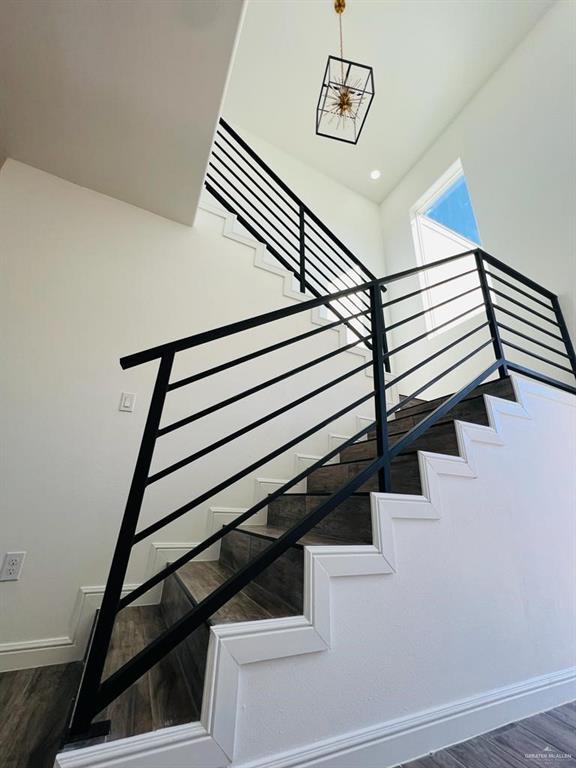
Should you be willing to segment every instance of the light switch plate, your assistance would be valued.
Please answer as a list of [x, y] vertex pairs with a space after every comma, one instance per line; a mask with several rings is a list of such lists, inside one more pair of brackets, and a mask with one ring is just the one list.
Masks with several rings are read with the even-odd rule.
[[136, 397], [135, 393], [130, 393], [122, 392], [119, 407], [119, 411], [130, 412], [134, 411]]

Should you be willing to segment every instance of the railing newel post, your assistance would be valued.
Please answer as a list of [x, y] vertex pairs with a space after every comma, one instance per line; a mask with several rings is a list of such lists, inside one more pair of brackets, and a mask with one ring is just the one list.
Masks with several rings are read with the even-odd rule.
[[498, 371], [501, 379], [505, 378], [508, 374], [507, 364], [495, 310], [484, 264], [483, 252], [481, 249], [477, 249], [474, 254], [482, 293], [490, 332], [493, 342], [493, 346], [495, 359], [501, 361]]
[[77, 697], [70, 725], [70, 736], [77, 736], [88, 731], [92, 719], [98, 712], [98, 693], [120, 601], [144, 495], [170, 377], [175, 352], [163, 352], [161, 357], [138, 455], [106, 585]]
[[551, 301], [555, 316], [557, 321], [561, 336], [564, 342], [565, 348], [570, 361], [571, 367], [575, 377], [576, 377], [576, 353], [569, 333], [566, 324], [560, 304], [558, 296], [554, 295]]
[[299, 276], [300, 290], [301, 294], [306, 292], [306, 253], [305, 230], [305, 212], [304, 207], [300, 204], [299, 209]]
[[391, 492], [391, 470], [389, 452], [386, 397], [384, 354], [386, 339], [380, 283], [373, 283], [370, 287], [370, 312], [372, 336], [371, 340], [373, 367], [377, 456], [384, 459], [382, 466], [378, 472], [378, 484], [380, 492]]

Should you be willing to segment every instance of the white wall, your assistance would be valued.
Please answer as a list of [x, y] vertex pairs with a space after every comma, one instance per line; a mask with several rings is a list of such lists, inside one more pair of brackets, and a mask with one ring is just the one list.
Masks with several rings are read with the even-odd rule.
[[[491, 428], [466, 425], [459, 436], [462, 459], [429, 456], [421, 464], [427, 505], [412, 497], [375, 495], [375, 548], [311, 548], [308, 576], [309, 616], [321, 635], [330, 626], [327, 650], [285, 658], [272, 658], [272, 627], [265, 628], [259, 648], [262, 660], [255, 664], [247, 646], [238, 644], [239, 697], [233, 765], [262, 766], [277, 764], [366, 768], [392, 766], [573, 697], [576, 685], [575, 520], [576, 398], [519, 378], [517, 395], [522, 405], [492, 399]], [[221, 642], [234, 657], [233, 641], [223, 633]], [[556, 685], [562, 674], [570, 679], [570, 688]], [[376, 549], [383, 553], [381, 572], [377, 567]]]
[[[457, 158], [461, 158], [476, 215], [483, 248], [490, 253], [558, 294], [573, 337], [576, 333], [576, 271], [574, 209], [576, 201], [576, 111], [574, 37], [576, 26], [576, 6], [566, 0], [559, 0], [469, 103], [451, 125], [430, 147], [381, 206], [387, 266], [389, 274], [416, 265], [409, 215], [410, 208]], [[406, 355], [396, 366], [402, 368], [415, 361], [412, 355]], [[462, 334], [473, 326], [469, 323], [456, 330]], [[446, 333], [446, 344], [457, 336]]]
[[[222, 237], [223, 219], [201, 211], [194, 228], [183, 226], [8, 159], [0, 174], [0, 230], [2, 234], [0, 314], [3, 373], [1, 386], [2, 494], [0, 552], [27, 550], [21, 581], [0, 584], [0, 654], [21, 644], [66, 637], [80, 586], [104, 584], [129, 485], [157, 365], [152, 364], [122, 372], [119, 357], [161, 343], [294, 303], [283, 294], [281, 277], [254, 267], [254, 249]], [[238, 441], [234, 445], [152, 486], [141, 517], [144, 523], [169, 512], [328, 415], [370, 390], [370, 379], [363, 373]], [[156, 469], [193, 452], [362, 362], [365, 358], [347, 352], [297, 379], [292, 379], [160, 440]], [[332, 330], [259, 361], [178, 391], [168, 398], [165, 424], [337, 347], [340, 338]], [[272, 326], [182, 355], [175, 369], [175, 378], [313, 328], [309, 312]], [[142, 580], [151, 542], [191, 542], [205, 536], [209, 505], [249, 507], [255, 498], [253, 478], [206, 503], [136, 548], [127, 581], [134, 584]], [[295, 473], [293, 450], [283, 458], [255, 474], [289, 478]], [[299, 449], [320, 455], [328, 451], [327, 429]], [[134, 414], [118, 412], [121, 391], [138, 393]], [[354, 413], [334, 424], [333, 431], [352, 433], [357, 430]], [[371, 414], [370, 403], [361, 412]]]
[[379, 208], [376, 204], [302, 162], [256, 135], [247, 131], [241, 125], [235, 126], [239, 133], [262, 158], [356, 256], [362, 262], [378, 277], [385, 275], [382, 231]]

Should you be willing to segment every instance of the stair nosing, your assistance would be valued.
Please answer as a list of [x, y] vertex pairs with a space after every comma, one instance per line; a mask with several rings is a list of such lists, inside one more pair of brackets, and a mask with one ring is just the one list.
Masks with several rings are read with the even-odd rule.
[[[266, 533], [254, 530], [249, 530], [245, 528], [239, 527], [234, 530], [245, 535], [253, 536], [271, 541], [276, 541], [281, 537], [276, 537]], [[322, 533], [321, 535], [326, 538], [326, 546], [336, 545], [341, 544], [345, 546], [352, 544], [348, 539], [332, 536]], [[289, 546], [299, 549], [303, 549], [307, 546], [323, 546], [323, 543], [313, 544], [302, 544], [299, 540]], [[291, 529], [287, 528], [288, 529], [279, 529], [285, 533]], [[256, 528], [259, 526], [254, 526], [251, 528]], [[262, 526], [264, 529], [266, 526]]]

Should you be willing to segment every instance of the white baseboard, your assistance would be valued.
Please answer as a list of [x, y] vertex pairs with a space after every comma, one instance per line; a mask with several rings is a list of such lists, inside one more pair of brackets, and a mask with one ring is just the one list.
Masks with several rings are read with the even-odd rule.
[[[79, 589], [75, 605], [70, 619], [68, 633], [64, 636], [43, 638], [0, 644], [0, 672], [10, 671], [73, 662], [83, 658], [95, 612], [100, 607], [104, 591], [104, 584], [95, 586], [84, 586]], [[188, 542], [168, 543], [152, 543], [146, 568], [144, 580], [150, 578], [169, 562], [174, 560], [196, 544]], [[160, 603], [161, 587], [155, 587], [133, 603], [136, 605], [152, 605]], [[122, 594], [127, 594], [140, 584], [126, 584]]]
[[576, 699], [576, 666], [572, 668], [500, 688], [423, 712], [383, 723], [331, 739], [326, 739], [304, 748], [247, 762], [232, 763], [232, 768], [352, 768], [388, 768], [417, 758], [509, 723]]
[[[57, 755], [54, 768], [189, 768], [192, 764], [203, 768], [225, 768], [229, 763], [223, 752], [198, 722], [165, 729], [78, 750], [68, 750]], [[190, 754], [194, 754], [194, 762], [191, 762]]]
[[230, 762], [215, 741], [199, 723], [169, 728], [80, 750], [71, 750], [58, 755], [55, 768], [158, 768], [162, 766], [181, 768], [196, 765], [208, 768], [332, 768], [388, 768], [475, 736], [505, 724], [560, 705], [576, 698], [576, 667], [500, 688], [444, 706], [382, 723], [290, 751], [245, 762]]

